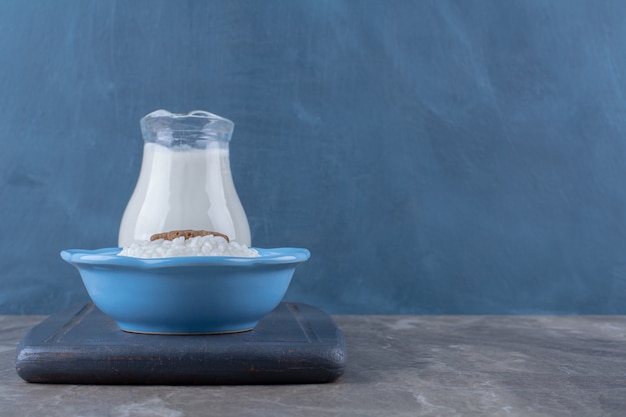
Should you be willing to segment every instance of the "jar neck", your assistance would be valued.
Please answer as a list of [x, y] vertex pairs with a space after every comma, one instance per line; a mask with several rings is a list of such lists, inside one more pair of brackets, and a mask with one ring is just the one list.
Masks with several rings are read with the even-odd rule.
[[153, 144], [159, 147], [175, 151], [180, 151], [225, 150], [229, 150], [229, 142], [225, 141], [210, 140], [204, 139], [198, 139], [180, 138], [168, 136], [163, 136], [159, 135], [158, 137], [147, 139], [144, 138], [144, 144]]

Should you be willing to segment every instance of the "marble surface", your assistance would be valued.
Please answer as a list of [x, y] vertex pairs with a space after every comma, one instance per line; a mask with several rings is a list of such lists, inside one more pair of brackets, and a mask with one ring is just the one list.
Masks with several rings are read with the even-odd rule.
[[89, 386], [30, 384], [18, 378], [14, 368], [14, 356], [16, 345], [26, 331], [41, 320], [42, 316], [0, 316], [0, 416], [46, 416], [175, 417], [202, 415], [239, 416], [506, 416], [626, 416], [626, 316], [507, 316], [334, 316], [335, 321], [345, 333], [348, 349], [348, 365], [345, 373], [338, 382], [330, 384], [278, 386]]

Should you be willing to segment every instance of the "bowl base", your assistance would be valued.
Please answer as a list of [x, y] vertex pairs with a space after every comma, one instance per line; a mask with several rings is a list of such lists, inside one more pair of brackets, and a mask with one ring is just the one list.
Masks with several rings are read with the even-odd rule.
[[160, 335], [183, 336], [206, 335], [216, 335], [233, 334], [247, 332], [251, 331], [255, 328], [252, 327], [234, 330], [210, 331], [196, 331], [184, 332], [156, 331], [145, 331], [132, 329], [128, 329], [120, 327], [121, 330], [128, 333], [132, 333], [150, 335]]
[[238, 333], [252, 331], [257, 325], [259, 321], [249, 321], [225, 323], [205, 323], [199, 322], [159, 324], [155, 323], [150, 324], [144, 323], [136, 323], [129, 321], [116, 321], [115, 322], [122, 331], [129, 333], [134, 333], [150, 335], [213, 335]]

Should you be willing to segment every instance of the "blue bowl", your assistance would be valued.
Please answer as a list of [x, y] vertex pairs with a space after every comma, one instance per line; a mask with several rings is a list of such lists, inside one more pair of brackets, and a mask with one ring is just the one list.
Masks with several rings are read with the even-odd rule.
[[77, 268], [88, 293], [95, 305], [114, 320], [122, 330], [141, 333], [171, 334], [226, 333], [252, 330], [261, 318], [273, 310], [281, 301], [289, 285], [296, 267], [309, 258], [310, 254], [307, 249], [293, 248], [257, 249], [261, 256], [253, 258], [209, 256], [161, 258], [148, 259], [117, 256], [121, 248], [107, 248], [96, 250], [69, 249], [61, 252], [61, 257]]

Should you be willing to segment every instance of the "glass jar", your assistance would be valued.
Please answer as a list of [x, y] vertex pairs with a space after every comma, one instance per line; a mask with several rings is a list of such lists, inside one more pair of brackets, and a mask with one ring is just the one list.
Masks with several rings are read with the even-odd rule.
[[118, 244], [121, 248], [135, 242], [148, 240], [152, 234], [182, 229], [202, 229], [226, 234], [231, 240], [251, 246], [251, 235], [246, 215], [234, 186], [230, 168], [229, 145], [234, 126], [232, 121], [204, 111], [195, 111], [185, 114], [174, 114], [164, 110], [158, 110], [147, 115], [141, 119], [141, 127], [144, 141], [143, 160], [137, 185], [129, 201], [121, 221]]

